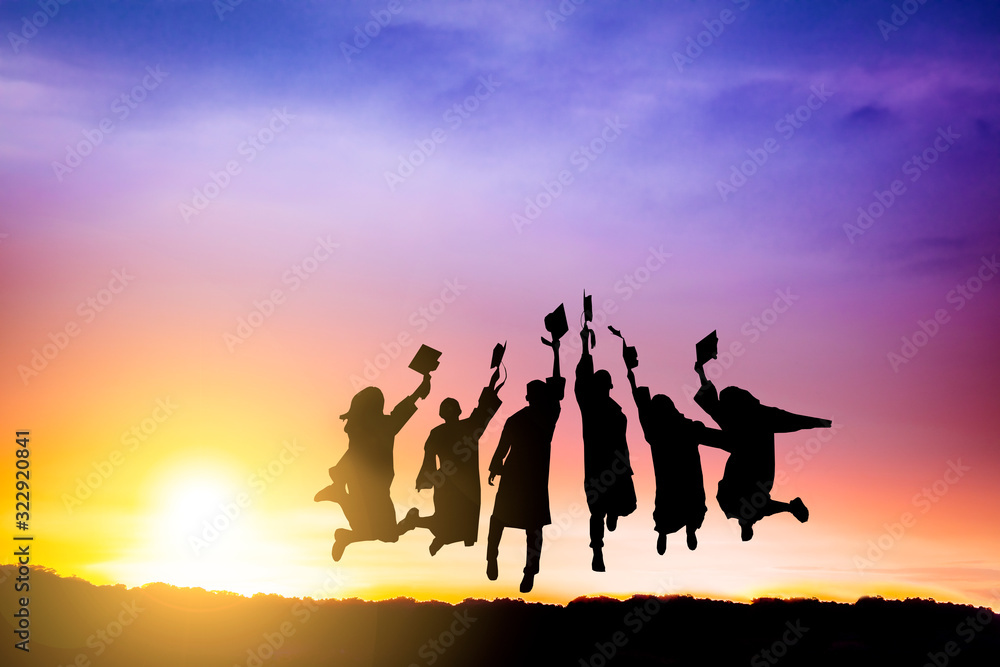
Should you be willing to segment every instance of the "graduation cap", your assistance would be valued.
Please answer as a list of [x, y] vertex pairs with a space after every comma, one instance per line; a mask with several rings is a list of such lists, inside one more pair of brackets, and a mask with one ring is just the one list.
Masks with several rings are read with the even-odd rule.
[[582, 316], [584, 321], [584, 326], [589, 332], [589, 340], [590, 348], [593, 349], [596, 345], [596, 336], [594, 331], [586, 325], [593, 320], [592, 295], [587, 295], [584, 290], [584, 299], [583, 304], [584, 311]]
[[[546, 329], [552, 336], [553, 340], [559, 340], [568, 330], [568, 325], [565, 313], [564, 305], [560, 304], [558, 308], [544, 318], [544, 324]], [[552, 342], [542, 338], [542, 342], [551, 347]]]
[[498, 368], [502, 362], [505, 351], [506, 346], [506, 342], [503, 344], [498, 344], [494, 347], [492, 357], [491, 364], [490, 368]]
[[623, 356], [627, 369], [631, 370], [638, 366], [637, 349], [633, 346], [628, 346], [621, 332], [615, 328], [609, 325], [608, 328], [612, 334], [622, 339], [623, 343]]
[[[491, 368], [496, 369], [494, 377], [498, 379], [506, 347], [506, 342], [502, 344], [498, 343], [494, 348], [491, 361]], [[496, 386], [494, 391], [498, 392], [502, 388], [506, 381], [507, 377], [506, 367], [504, 365], [504, 380], [500, 384]], [[490, 382], [492, 385], [495, 380]]]
[[439, 362], [440, 352], [426, 345], [421, 345], [408, 367], [422, 374], [426, 375], [438, 368]]
[[707, 336], [701, 340], [696, 345], [696, 350], [697, 362], [702, 365], [712, 359], [718, 358], [718, 341], [717, 332], [713, 331]]

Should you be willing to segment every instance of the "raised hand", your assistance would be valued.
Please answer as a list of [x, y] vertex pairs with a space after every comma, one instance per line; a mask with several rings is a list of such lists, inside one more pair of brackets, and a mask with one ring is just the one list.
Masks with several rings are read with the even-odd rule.
[[416, 398], [422, 399], [426, 398], [429, 394], [430, 390], [430, 374], [425, 374], [421, 383], [418, 387], [414, 394]]

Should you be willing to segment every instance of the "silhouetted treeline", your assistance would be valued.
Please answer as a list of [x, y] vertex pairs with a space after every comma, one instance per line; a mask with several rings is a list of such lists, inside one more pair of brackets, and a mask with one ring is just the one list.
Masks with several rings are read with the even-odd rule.
[[30, 606], [32, 634], [30, 655], [14, 649], [9, 627], [15, 607], [10, 565], [0, 566], [0, 598], [5, 628], [0, 665], [169, 666], [372, 665], [624, 665], [928, 665], [996, 665], [1000, 656], [1000, 623], [989, 610], [925, 600], [892, 601], [866, 597], [854, 604], [798, 600], [761, 600], [748, 604], [679, 597], [636, 596], [624, 601], [602, 598], [581, 598], [565, 606], [507, 600], [469, 600], [456, 605], [400, 599], [373, 603], [352, 599], [314, 602], [271, 595], [243, 596], [156, 584], [127, 590], [124, 586], [94, 586], [80, 579], [62, 578], [41, 568], [32, 569]]

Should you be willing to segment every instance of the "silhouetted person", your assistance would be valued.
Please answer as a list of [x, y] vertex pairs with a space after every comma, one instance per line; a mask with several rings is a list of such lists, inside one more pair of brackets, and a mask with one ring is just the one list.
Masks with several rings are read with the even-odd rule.
[[731, 439], [730, 455], [718, 488], [717, 499], [727, 518], [739, 519], [742, 540], [747, 541], [753, 537], [753, 524], [765, 517], [787, 511], [802, 523], [807, 522], [809, 513], [801, 498], [797, 497], [788, 503], [776, 501], [770, 496], [775, 474], [775, 449], [774, 434], [831, 426], [831, 421], [792, 413], [773, 407], [765, 406], [748, 391], [734, 386], [727, 387], [717, 394], [715, 386], [705, 375], [703, 364], [700, 360], [694, 367], [701, 381], [701, 387], [695, 397], [696, 403], [708, 413]]
[[605, 520], [610, 531], [614, 531], [619, 517], [631, 514], [636, 508], [636, 498], [626, 437], [627, 419], [619, 405], [609, 394], [613, 386], [610, 373], [606, 370], [595, 371], [589, 343], [592, 338], [590, 329], [585, 325], [581, 332], [583, 351], [576, 370], [575, 393], [582, 417], [582, 431], [584, 447], [584, 487], [590, 514], [590, 546], [593, 550], [592, 569], [599, 572], [605, 571], [603, 553]]
[[[685, 528], [688, 548], [694, 550], [697, 546], [696, 531], [702, 526], [707, 510], [699, 443], [728, 450], [725, 442], [729, 439], [723, 432], [687, 418], [677, 410], [672, 400], [663, 394], [651, 396], [648, 386], [637, 386], [633, 370], [638, 364], [633, 348], [625, 348], [627, 372], [645, 439], [650, 446], [656, 483], [654, 510], [654, 528], [657, 534], [657, 552], [662, 555], [666, 549], [667, 535]], [[627, 350], [632, 350], [631, 363]]]
[[489, 484], [493, 485], [494, 477], [501, 476], [489, 529], [487, 551], [487, 577], [495, 581], [498, 576], [498, 549], [504, 528], [511, 527], [526, 530], [527, 552], [523, 578], [520, 587], [521, 592], [528, 592], [532, 589], [534, 576], [538, 571], [543, 538], [542, 528], [551, 522], [548, 491], [548, 483], [552, 436], [561, 409], [560, 402], [564, 395], [565, 379], [560, 375], [559, 360], [559, 340], [555, 336], [551, 344], [554, 356], [552, 376], [545, 381], [535, 380], [528, 383], [526, 393], [527, 406], [507, 419], [497, 449], [489, 467]]
[[339, 417], [346, 422], [344, 429], [349, 439], [348, 449], [336, 466], [329, 470], [333, 483], [316, 494], [315, 501], [329, 500], [340, 504], [352, 529], [336, 530], [332, 554], [334, 560], [339, 561], [346, 546], [352, 542], [374, 540], [396, 542], [400, 533], [395, 516], [395, 511], [389, 492], [394, 475], [393, 458], [394, 437], [416, 411], [416, 400], [427, 396], [430, 390], [430, 375], [425, 374], [418, 390], [398, 403], [389, 415], [383, 414], [384, 400], [382, 392], [377, 387], [365, 387], [353, 397], [349, 411]]
[[481, 488], [479, 464], [479, 440], [502, 403], [498, 396], [496, 384], [500, 374], [498, 369], [493, 375], [489, 385], [482, 390], [477, 406], [466, 419], [460, 419], [461, 407], [455, 398], [446, 398], [441, 404], [439, 414], [445, 421], [431, 431], [425, 444], [425, 454], [416, 482], [417, 490], [434, 488], [434, 514], [420, 518], [418, 508], [412, 508], [400, 524], [401, 533], [419, 526], [429, 529], [434, 536], [429, 548], [432, 557], [445, 544], [464, 542], [465, 546], [472, 546], [477, 542], [481, 501]]

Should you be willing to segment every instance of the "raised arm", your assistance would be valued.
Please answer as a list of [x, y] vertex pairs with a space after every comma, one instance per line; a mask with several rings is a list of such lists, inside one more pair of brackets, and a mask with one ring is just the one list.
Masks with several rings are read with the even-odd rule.
[[715, 386], [706, 376], [702, 363], [695, 363], [695, 369], [701, 381], [701, 386], [694, 398], [696, 403], [718, 423], [720, 414], [718, 393]]
[[590, 352], [589, 345], [590, 330], [585, 326], [580, 333], [582, 341], [582, 352], [581, 357], [576, 368], [576, 375], [574, 388], [577, 400], [582, 406], [590, 400], [594, 374], [594, 368], [593, 359]]
[[629, 368], [627, 370], [627, 377], [630, 383], [633, 394], [637, 391], [637, 385], [636, 380], [633, 369]]
[[394, 433], [398, 433], [399, 431], [416, 411], [416, 400], [425, 398], [429, 394], [430, 388], [430, 374], [423, 376], [422, 382], [413, 393], [400, 401], [390, 413], [390, 417]]
[[500, 407], [502, 402], [498, 395], [498, 389], [494, 386], [499, 377], [499, 371], [495, 371], [489, 385], [482, 390], [477, 405], [470, 414], [468, 418], [468, 422], [476, 427], [484, 430]]
[[582, 341], [582, 351], [581, 358], [577, 367], [576, 373], [578, 382], [583, 377], [588, 377], [594, 374], [593, 361], [589, 345], [590, 337], [590, 329], [585, 325], [580, 333]]

